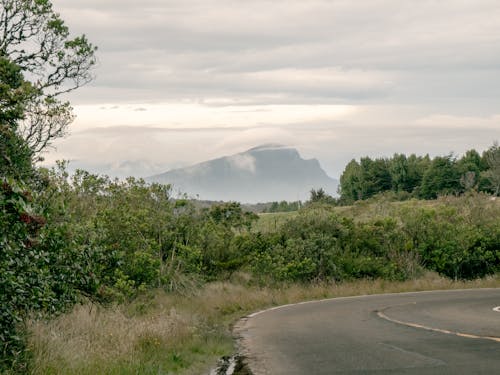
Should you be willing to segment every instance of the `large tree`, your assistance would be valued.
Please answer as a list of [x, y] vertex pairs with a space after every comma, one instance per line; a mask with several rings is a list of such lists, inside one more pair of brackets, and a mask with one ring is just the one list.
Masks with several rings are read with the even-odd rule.
[[354, 203], [357, 199], [363, 199], [363, 181], [362, 170], [360, 164], [353, 158], [347, 165], [344, 170], [340, 178], [340, 182], [339, 191], [341, 196], [341, 200], [343, 204], [350, 204]]
[[69, 29], [60, 17], [53, 9], [50, 0], [0, 0], [0, 57], [16, 65], [33, 87], [33, 94], [24, 109], [23, 120], [17, 130], [35, 155], [47, 148], [54, 139], [64, 135], [73, 118], [72, 107], [61, 96], [87, 83], [92, 79], [91, 68], [96, 63], [95, 52], [96, 48], [84, 36], [70, 37]]

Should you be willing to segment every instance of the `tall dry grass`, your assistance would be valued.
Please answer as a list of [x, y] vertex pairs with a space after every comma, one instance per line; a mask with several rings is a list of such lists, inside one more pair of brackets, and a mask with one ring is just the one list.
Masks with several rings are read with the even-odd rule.
[[383, 293], [430, 290], [490, 287], [500, 287], [500, 276], [473, 281], [457, 282], [430, 273], [421, 278], [403, 282], [392, 282], [380, 280], [367, 280], [338, 284], [287, 285], [272, 287], [260, 287], [249, 284], [248, 275], [238, 274], [232, 282], [218, 282], [209, 284], [190, 295], [180, 295], [168, 294], [160, 290], [151, 292], [132, 302], [118, 306], [104, 307], [88, 304], [75, 307], [71, 312], [49, 321], [32, 320], [29, 324], [31, 336], [29, 345], [34, 359], [32, 374], [185, 374], [206, 373], [219, 356], [231, 354], [233, 347], [230, 327], [237, 319], [253, 311], [277, 305], [324, 298]]
[[31, 338], [29, 344], [33, 357], [32, 374], [123, 374], [176, 373], [200, 370], [206, 367], [221, 355], [231, 350], [231, 345], [225, 338], [221, 340], [217, 334], [219, 330], [209, 327], [199, 313], [188, 308], [178, 311], [176, 307], [185, 303], [182, 297], [170, 297], [160, 290], [144, 299], [120, 306], [102, 307], [90, 303], [76, 307], [70, 312], [50, 321], [31, 320], [30, 325]]

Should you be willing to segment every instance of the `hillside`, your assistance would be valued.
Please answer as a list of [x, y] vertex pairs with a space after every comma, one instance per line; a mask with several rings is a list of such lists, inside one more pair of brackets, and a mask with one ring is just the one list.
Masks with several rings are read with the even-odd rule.
[[150, 182], [171, 183], [176, 191], [184, 192], [192, 196], [197, 196], [201, 199], [229, 201], [238, 201], [250, 203], [287, 200], [289, 201], [304, 200], [308, 198], [309, 192], [312, 188], [322, 188], [330, 194], [335, 194], [338, 182], [327, 175], [321, 167], [317, 159], [303, 159], [296, 149], [278, 145], [263, 145], [240, 153], [211, 160], [188, 167], [173, 170], [146, 178]]

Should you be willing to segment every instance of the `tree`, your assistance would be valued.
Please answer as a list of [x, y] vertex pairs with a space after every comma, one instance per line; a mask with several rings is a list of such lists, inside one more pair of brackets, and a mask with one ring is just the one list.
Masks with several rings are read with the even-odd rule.
[[360, 158], [360, 164], [362, 169], [363, 181], [363, 199], [366, 199], [380, 192], [386, 191], [391, 189], [392, 183], [387, 160], [382, 158], [378, 158], [373, 160], [368, 157]]
[[51, 202], [49, 196], [41, 197], [42, 191], [46, 189], [46, 181], [40, 178], [32, 162], [33, 152], [17, 132], [19, 122], [24, 118], [25, 110], [34, 93], [34, 87], [24, 79], [21, 68], [4, 56], [0, 56], [0, 292], [0, 371], [11, 369], [21, 372], [26, 372], [24, 333], [20, 326], [31, 312], [50, 312], [57, 311], [74, 302], [78, 290], [82, 291], [88, 286], [85, 253], [79, 251], [68, 240], [67, 231], [62, 221], [49, 219], [52, 213], [64, 210]]
[[483, 176], [487, 179], [491, 192], [496, 196], [500, 195], [500, 147], [498, 142], [494, 142], [494, 143], [488, 150], [483, 153], [483, 158], [488, 168], [487, 170], [483, 172]]
[[425, 164], [429, 162], [428, 156], [424, 157], [417, 157], [414, 153], [407, 157], [403, 154], [394, 154], [393, 158], [388, 162], [392, 181], [392, 190], [396, 192], [405, 191], [409, 193], [413, 193], [415, 189], [420, 186], [423, 174], [428, 166]]
[[33, 166], [34, 157], [48, 146], [54, 138], [61, 136], [73, 118], [70, 105], [60, 99], [62, 95], [91, 80], [90, 71], [95, 62], [94, 54], [95, 49], [84, 36], [70, 39], [68, 29], [54, 11], [49, 0], [0, 0], [0, 292], [0, 371], [12, 369], [26, 373], [25, 350], [22, 323], [33, 312], [53, 313], [73, 304], [79, 293], [93, 292], [95, 285], [91, 270], [92, 261], [84, 246], [76, 246], [65, 222], [64, 206], [53, 200], [45, 191], [50, 190], [50, 179], [41, 177], [40, 172]]
[[362, 192], [362, 171], [360, 166], [358, 162], [353, 158], [347, 165], [344, 170], [340, 178], [340, 188], [341, 201], [345, 204], [350, 204], [359, 199], [363, 199]]
[[[314, 188], [310, 190], [310, 197], [308, 202], [306, 203], [321, 203], [325, 204], [336, 205], [337, 203], [337, 199], [333, 197], [326, 192], [325, 192], [323, 188], [315, 189]], [[293, 210], [298, 210], [299, 206], [296, 201], [295, 203], [295, 209]], [[291, 202], [289, 207], [293, 207]], [[291, 209], [287, 210], [291, 212]], [[284, 209], [281, 211], [285, 211]]]
[[0, 56], [0, 171], [1, 177], [11, 176], [17, 178], [25, 178], [32, 173], [31, 152], [25, 143], [17, 134], [17, 124], [23, 117], [26, 104], [32, 95], [33, 89], [31, 85], [24, 80], [21, 70], [18, 66], [7, 59]]
[[391, 174], [389, 168], [389, 162], [385, 159], [381, 158], [373, 160], [368, 157], [362, 157], [359, 163], [353, 159], [346, 167], [340, 178], [340, 184], [341, 200], [348, 204], [360, 199], [367, 199], [380, 192], [390, 190], [392, 185]]
[[435, 157], [426, 171], [423, 177], [420, 193], [421, 197], [427, 199], [433, 199], [442, 194], [458, 193], [460, 190], [460, 173], [457, 166], [456, 158], [451, 155], [440, 157]]
[[479, 154], [476, 150], [472, 149], [467, 151], [458, 162], [457, 165], [460, 175], [460, 183], [464, 190], [465, 191], [471, 190], [472, 188], [477, 187], [480, 174], [483, 169], [484, 171], [484, 164]]
[[23, 120], [18, 130], [34, 154], [38, 154], [49, 146], [54, 139], [64, 135], [68, 126], [73, 119], [72, 109], [69, 102], [61, 100], [61, 96], [87, 83], [92, 79], [91, 69], [96, 63], [95, 53], [96, 49], [86, 38], [85, 34], [71, 39], [68, 28], [58, 14], [53, 11], [51, 2], [47, 0], [0, 0], [0, 58], [10, 61], [29, 79], [31, 86], [31, 95], [23, 110]]
[[323, 188], [318, 188], [320, 189], [311, 189], [310, 194], [310, 200], [311, 202], [315, 202], [322, 201], [326, 196], [327, 195]]
[[250, 229], [252, 224], [258, 217], [257, 215], [252, 213], [248, 211], [243, 211], [240, 203], [236, 202], [226, 202], [228, 203], [217, 204], [212, 206], [208, 212], [208, 217], [212, 219], [216, 224], [220, 224], [228, 228], [239, 229], [244, 229], [242, 228]]
[[407, 182], [406, 184], [408, 173], [408, 162], [405, 154], [395, 154], [394, 155], [389, 164], [389, 168], [391, 176], [392, 184], [392, 190], [397, 192], [402, 191], [407, 191]]
[[[300, 209], [301, 205], [301, 201], [296, 201], [290, 202], [283, 200], [279, 202], [275, 201], [271, 203], [270, 207], [266, 208], [263, 212], [287, 212], [296, 211]], [[311, 192], [312, 195], [312, 192], [314, 189]]]

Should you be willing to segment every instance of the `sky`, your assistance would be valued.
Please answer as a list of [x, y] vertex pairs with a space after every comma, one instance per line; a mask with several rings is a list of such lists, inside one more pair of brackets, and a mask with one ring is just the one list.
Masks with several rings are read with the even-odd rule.
[[117, 176], [133, 175], [143, 177], [218, 157], [237, 153], [262, 144], [275, 143], [296, 147], [304, 158], [317, 158], [329, 176], [338, 178], [349, 160], [363, 156], [388, 157], [395, 153], [443, 155], [453, 152], [458, 155], [472, 148], [482, 152], [500, 138], [500, 5], [497, 0], [372, 0], [368, 1], [320, 0], [216, 0], [52, 0], [54, 7], [75, 35], [84, 34], [99, 48], [94, 82], [67, 95], [77, 116], [67, 137], [56, 142], [55, 147], [44, 155], [47, 166], [59, 159], [70, 160], [72, 166]]

